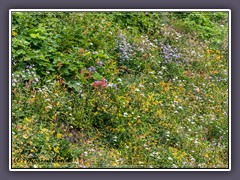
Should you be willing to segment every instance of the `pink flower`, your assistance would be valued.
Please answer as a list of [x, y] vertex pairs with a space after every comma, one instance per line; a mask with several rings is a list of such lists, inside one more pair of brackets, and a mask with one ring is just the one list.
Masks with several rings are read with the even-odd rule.
[[200, 88], [196, 88], [196, 92], [199, 93], [200, 92]]

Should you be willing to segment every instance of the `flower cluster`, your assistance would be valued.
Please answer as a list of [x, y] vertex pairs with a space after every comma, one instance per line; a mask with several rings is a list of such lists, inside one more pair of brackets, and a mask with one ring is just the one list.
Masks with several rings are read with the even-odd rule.
[[180, 63], [179, 58], [180, 60], [180, 53], [178, 53], [178, 50], [176, 48], [172, 49], [173, 48], [169, 45], [167, 45], [165, 46], [164, 44], [162, 52], [165, 59], [164, 62], [165, 63], [167, 64], [174, 61], [175, 59], [176, 64], [179, 64]]
[[137, 50], [140, 52], [145, 53], [143, 52], [148, 52], [150, 50], [154, 47], [158, 47], [148, 39], [148, 36], [141, 36], [142, 40], [142, 42], [140, 46], [137, 46]]
[[120, 56], [120, 64], [122, 64], [126, 61], [132, 60], [132, 56], [134, 51], [133, 52], [133, 48], [130, 43], [127, 42], [126, 37], [126, 36], [121, 33], [120, 33], [118, 37], [117, 41], [116, 45], [117, 43], [116, 50], [119, 52]]
[[103, 88], [107, 86], [107, 80], [103, 78], [101, 81], [95, 81], [92, 85], [96, 88], [98, 88], [100, 85], [100, 88]]
[[27, 86], [30, 86], [30, 84], [37, 84], [39, 81], [39, 79], [36, 73], [36, 68], [33, 67], [36, 65], [32, 64], [34, 65], [27, 65], [26, 70], [24, 70], [21, 72], [16, 73], [14, 74], [13, 72], [12, 77], [12, 85], [13, 87], [17, 85], [19, 83], [23, 83], [27, 81], [30, 81], [27, 84]]

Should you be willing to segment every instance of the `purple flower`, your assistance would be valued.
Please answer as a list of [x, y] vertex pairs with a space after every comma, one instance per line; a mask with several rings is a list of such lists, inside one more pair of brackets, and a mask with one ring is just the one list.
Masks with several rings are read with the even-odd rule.
[[164, 62], [167, 63], [168, 63], [174, 60], [177, 62], [174, 63], [179, 64], [179, 61], [177, 61], [180, 57], [180, 54], [178, 53], [176, 48], [175, 47], [173, 51], [172, 47], [168, 44], [167, 46], [163, 46], [163, 48], [162, 52], [165, 58], [166, 58]]
[[91, 72], [96, 72], [96, 68], [92, 66], [88, 68], [88, 71]]

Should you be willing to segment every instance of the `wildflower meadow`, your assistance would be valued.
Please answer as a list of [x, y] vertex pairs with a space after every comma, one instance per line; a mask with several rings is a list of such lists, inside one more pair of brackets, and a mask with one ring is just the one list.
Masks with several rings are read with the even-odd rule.
[[229, 168], [229, 25], [228, 12], [99, 12], [21, 12], [13, 11], [11, 17], [11, 115], [11, 168], [134, 168], [180, 169], [185, 168]]

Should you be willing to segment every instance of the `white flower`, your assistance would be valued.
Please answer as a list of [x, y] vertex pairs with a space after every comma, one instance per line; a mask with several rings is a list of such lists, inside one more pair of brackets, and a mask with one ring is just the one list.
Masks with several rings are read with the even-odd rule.
[[113, 138], [113, 142], [114, 140], [116, 143], [117, 139], [117, 136], [114, 136]]
[[122, 79], [118, 78], [117, 81], [122, 82]]
[[34, 168], [38, 168], [38, 166], [37, 165], [33, 165]]
[[190, 160], [195, 162], [195, 159], [192, 157]]
[[125, 111], [123, 116], [126, 117], [128, 116], [128, 113], [126, 112]]
[[163, 66], [162, 68], [163, 70], [167, 69], [167, 67]]
[[173, 159], [171, 157], [167, 157], [169, 158], [167, 159], [172, 161]]
[[52, 109], [52, 106], [50, 105], [45, 107], [47, 108], [45, 109]]
[[144, 87], [144, 85], [140, 84], [139, 85], [140, 88]]
[[137, 88], [134, 90], [137, 92], [141, 91]]
[[180, 106], [177, 108], [182, 109], [184, 109]]

